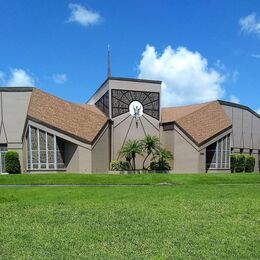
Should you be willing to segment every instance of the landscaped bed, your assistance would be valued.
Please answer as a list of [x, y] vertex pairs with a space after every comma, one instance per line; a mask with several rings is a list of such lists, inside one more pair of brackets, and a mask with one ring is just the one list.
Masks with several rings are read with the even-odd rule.
[[155, 184], [166, 183], [175, 185], [150, 185], [138, 187], [128, 186], [94, 187], [0, 187], [0, 259], [13, 259], [78, 259], [82, 258], [97, 259], [165, 258], [194, 259], [258, 259], [260, 255], [260, 174], [185, 174], [179, 175], [165, 174], [113, 175], [53, 174], [0, 175], [0, 184]]

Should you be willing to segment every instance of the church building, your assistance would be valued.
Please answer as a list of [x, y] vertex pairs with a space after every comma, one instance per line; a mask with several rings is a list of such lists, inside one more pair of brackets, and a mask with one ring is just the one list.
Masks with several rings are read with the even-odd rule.
[[[38, 172], [69, 172], [92, 173], [105, 173], [109, 172], [110, 161], [119, 159], [119, 151], [128, 140], [143, 139], [147, 134], [159, 137], [162, 146], [172, 152], [174, 156], [172, 172], [181, 173], [230, 172], [230, 153], [252, 154], [256, 159], [255, 171], [259, 171], [260, 147], [260, 115], [248, 107], [241, 105], [219, 100], [199, 104], [176, 107], [161, 107], [161, 81], [124, 78], [108, 77], [92, 96], [86, 104], [78, 104], [66, 101], [33, 87], [0, 87], [0, 122], [0, 171], [4, 172], [4, 164], [3, 155], [8, 150], [18, 151], [23, 173]], [[142, 168], [141, 158], [137, 159], [137, 168]]]

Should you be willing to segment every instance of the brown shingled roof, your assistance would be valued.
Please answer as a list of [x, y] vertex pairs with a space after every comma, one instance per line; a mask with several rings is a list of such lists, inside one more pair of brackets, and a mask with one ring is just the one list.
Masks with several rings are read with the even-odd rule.
[[88, 142], [92, 142], [102, 128], [108, 120], [106, 116], [98, 112], [95, 108], [91, 108], [88, 106], [82, 107], [84, 106], [65, 101], [59, 98], [52, 95], [46, 93], [38, 89], [34, 89], [31, 98], [28, 113], [28, 117], [33, 120], [39, 121], [60, 130], [77, 138], [82, 139]]
[[176, 121], [177, 120], [207, 105], [209, 103], [207, 102], [208, 103], [197, 104], [184, 106], [174, 107], [166, 107], [162, 108], [161, 115], [162, 113], [162, 121], [163, 123]]
[[[223, 131], [231, 127], [231, 123], [229, 118], [217, 100], [212, 102], [189, 106], [162, 109], [162, 123], [174, 122], [199, 145]], [[174, 115], [171, 114], [174, 113]]]

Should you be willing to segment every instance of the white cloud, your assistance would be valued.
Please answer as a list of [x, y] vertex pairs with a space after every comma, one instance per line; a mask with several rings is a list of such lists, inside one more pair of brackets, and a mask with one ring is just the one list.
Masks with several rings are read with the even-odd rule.
[[67, 75], [63, 73], [59, 74], [54, 74], [52, 77], [53, 81], [57, 84], [62, 84], [66, 82], [67, 80]]
[[230, 77], [231, 81], [236, 82], [237, 81], [239, 76], [239, 72], [236, 70], [235, 70], [231, 73]]
[[235, 97], [237, 96], [231, 95], [230, 98], [230, 102], [234, 103], [239, 104], [240, 102], [239, 98]]
[[0, 72], [0, 81], [3, 82], [5, 78], [5, 73], [1, 71]]
[[21, 69], [18, 69], [14, 68], [16, 69], [11, 69], [11, 73], [10, 77], [6, 80], [4, 80], [4, 84], [7, 86], [34, 86], [35, 82], [35, 81], [32, 76], [28, 74], [25, 70]]
[[258, 17], [257, 17], [256, 13], [252, 13], [247, 16], [242, 18], [239, 20], [239, 24], [241, 28], [241, 31], [245, 33], [251, 34], [255, 34], [256, 36], [260, 37], [260, 18]]
[[178, 47], [175, 51], [170, 45], [165, 49], [161, 55], [159, 55], [154, 46], [147, 45], [139, 65], [139, 78], [157, 79], [163, 81], [162, 88], [162, 106], [168, 106], [195, 103], [218, 99], [224, 96], [225, 91], [222, 85], [225, 78], [225, 75], [211, 68], [209, 68], [207, 60], [199, 53], [190, 51], [184, 47]]
[[260, 54], [251, 54], [250, 56], [254, 58], [260, 59]]
[[83, 26], [87, 27], [87, 26], [96, 24], [100, 21], [101, 17], [99, 13], [89, 10], [85, 7], [81, 5], [77, 4], [70, 3], [69, 6], [71, 13], [69, 18], [69, 22], [74, 22], [78, 23]]

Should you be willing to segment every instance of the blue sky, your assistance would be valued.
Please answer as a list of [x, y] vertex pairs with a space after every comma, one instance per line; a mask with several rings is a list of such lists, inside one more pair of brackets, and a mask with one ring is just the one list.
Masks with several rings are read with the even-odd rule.
[[163, 105], [168, 106], [201, 102], [217, 98], [239, 102], [256, 110], [260, 109], [260, 1], [256, 0], [217, 0], [192, 1], [188, 0], [132, 1], [105, 1], [91, 0], [87, 1], [43, 0], [0, 0], [1, 15], [0, 20], [0, 75], [1, 85], [34, 85], [48, 92], [77, 103], [85, 102], [100, 84], [106, 79], [107, 63], [107, 44], [111, 46], [112, 76], [149, 78], [163, 80]]

